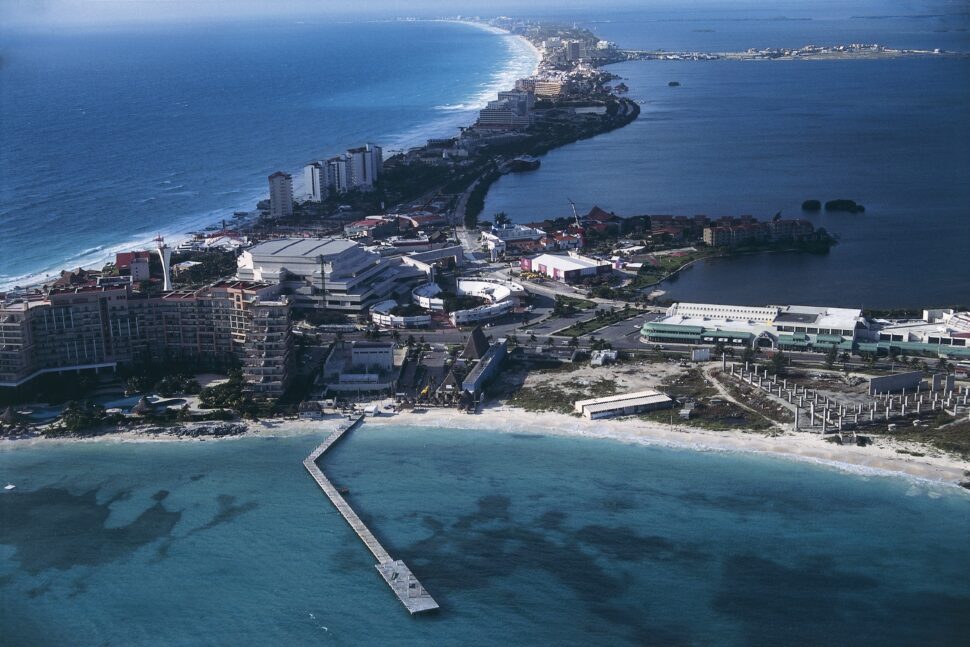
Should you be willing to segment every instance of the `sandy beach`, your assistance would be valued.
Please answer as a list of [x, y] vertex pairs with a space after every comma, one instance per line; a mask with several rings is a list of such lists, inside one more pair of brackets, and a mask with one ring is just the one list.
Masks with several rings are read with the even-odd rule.
[[[867, 447], [845, 446], [827, 442], [817, 435], [790, 432], [772, 437], [758, 432], [712, 431], [677, 425], [669, 425], [634, 419], [601, 420], [591, 421], [581, 418], [549, 412], [533, 413], [507, 406], [494, 406], [479, 415], [466, 415], [450, 409], [436, 409], [418, 414], [407, 414], [367, 419], [366, 425], [417, 424], [427, 426], [513, 433], [552, 434], [705, 451], [768, 454], [784, 458], [826, 465], [854, 473], [880, 475], [897, 475], [937, 482], [955, 484], [970, 480], [970, 462], [921, 445], [881, 440]], [[924, 457], [897, 453], [897, 449], [922, 452]]]
[[[772, 436], [760, 432], [716, 431], [635, 419], [589, 420], [568, 415], [547, 412], [535, 413], [504, 405], [492, 405], [479, 415], [468, 415], [453, 409], [431, 409], [366, 418], [363, 429], [373, 426], [411, 426], [473, 430], [503, 433], [529, 433], [605, 440], [710, 452], [740, 452], [769, 455], [792, 460], [815, 463], [858, 474], [906, 477], [944, 484], [957, 484], [970, 481], [970, 462], [926, 446], [880, 438], [867, 447], [843, 446], [825, 441], [815, 434], [789, 432]], [[319, 421], [273, 419], [241, 422], [248, 430], [238, 435], [191, 437], [136, 429], [84, 438], [48, 438], [38, 435], [17, 439], [0, 441], [0, 451], [29, 447], [41, 447], [64, 443], [122, 443], [221, 442], [260, 437], [281, 437], [328, 433], [346, 417], [335, 414]], [[900, 453], [896, 450], [923, 453], [923, 457]]]

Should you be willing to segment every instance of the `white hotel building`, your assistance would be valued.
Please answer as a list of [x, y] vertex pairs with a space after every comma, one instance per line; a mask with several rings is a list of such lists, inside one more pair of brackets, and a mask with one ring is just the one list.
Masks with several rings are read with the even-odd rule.
[[281, 171], [277, 171], [268, 177], [270, 194], [270, 207], [271, 217], [276, 219], [291, 216], [293, 212], [293, 194], [292, 179], [290, 175]]
[[410, 285], [425, 278], [425, 274], [419, 270], [381, 256], [350, 240], [335, 238], [290, 238], [264, 242], [244, 251], [238, 259], [237, 276], [242, 280], [252, 280], [282, 285], [297, 306], [332, 309], [354, 314], [364, 312], [371, 304], [388, 299], [396, 293], [406, 293]]
[[383, 165], [382, 147], [369, 143], [363, 146], [350, 149], [343, 154], [323, 161], [314, 161], [304, 166], [304, 194], [309, 201], [320, 202], [332, 193], [342, 194], [352, 190], [371, 190], [382, 173]]

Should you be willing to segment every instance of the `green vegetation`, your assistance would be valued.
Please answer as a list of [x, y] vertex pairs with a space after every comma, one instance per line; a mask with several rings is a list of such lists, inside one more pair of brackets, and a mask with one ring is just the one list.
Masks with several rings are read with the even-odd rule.
[[946, 414], [940, 414], [932, 422], [929, 428], [898, 425], [896, 430], [885, 435], [894, 439], [921, 443], [945, 452], [954, 454], [965, 460], [970, 460], [970, 421], [953, 422], [953, 417]]
[[816, 199], [810, 199], [804, 201], [801, 206], [802, 211], [815, 212], [820, 211], [822, 207], [821, 201]]
[[243, 388], [244, 382], [240, 371], [232, 371], [227, 382], [202, 389], [200, 393], [200, 407], [208, 409], [221, 408], [227, 408], [239, 410], [245, 403]]
[[244, 393], [244, 381], [240, 370], [232, 370], [229, 375], [229, 380], [224, 383], [210, 387], [203, 388], [199, 395], [201, 409], [231, 409], [246, 418], [255, 419], [264, 416], [269, 416], [274, 412], [272, 403], [261, 401], [255, 401], [248, 395]]
[[740, 430], [763, 431], [769, 430], [772, 426], [768, 420], [720, 397], [718, 392], [704, 377], [700, 369], [693, 368], [677, 376], [670, 377], [664, 380], [664, 392], [682, 404], [689, 402], [695, 403], [688, 420], [681, 420], [676, 407], [672, 410], [660, 410], [641, 415], [642, 419], [658, 422], [679, 424], [690, 427], [714, 430]]
[[825, 358], [825, 365], [827, 369], [832, 369], [838, 357], [838, 350], [837, 345], [833, 344], [826, 353]]
[[81, 400], [94, 391], [99, 382], [98, 376], [89, 371], [76, 374], [43, 374], [26, 384], [15, 388], [0, 388], [0, 406], [15, 405], [33, 402], [61, 403], [73, 400]]
[[408, 201], [419, 197], [435, 187], [442, 185], [451, 178], [451, 172], [446, 168], [439, 165], [418, 163], [420, 164], [398, 165], [388, 164], [385, 169], [378, 183], [377, 192], [377, 197], [386, 203], [391, 204]]
[[792, 423], [794, 419], [793, 413], [770, 399], [761, 391], [720, 375], [714, 376], [727, 390], [732, 397], [755, 410], [761, 416], [769, 420], [782, 423]]
[[695, 251], [686, 251], [682, 253], [655, 256], [657, 265], [646, 265], [639, 270], [629, 287], [639, 289], [652, 286], [668, 278], [689, 264], [701, 259], [725, 254], [727, 250], [717, 250], [710, 248], [703, 248]]
[[207, 284], [235, 274], [237, 267], [237, 258], [235, 252], [218, 250], [208, 250], [206, 251], [198, 251], [180, 252], [173, 255], [173, 264], [191, 261], [200, 263], [180, 273], [176, 278], [176, 282], [180, 284]]
[[558, 332], [558, 334], [577, 338], [618, 322], [637, 316], [640, 311], [630, 307], [629, 305], [619, 310], [598, 310], [594, 318], [574, 324]]
[[484, 172], [475, 186], [471, 191], [467, 200], [464, 218], [464, 223], [467, 228], [472, 229], [478, 226], [478, 218], [484, 208], [485, 199], [490, 187], [501, 175], [493, 164], [490, 169]]
[[[556, 118], [551, 114], [549, 119], [537, 123], [529, 132], [531, 136], [522, 140], [502, 145], [485, 146], [483, 154], [492, 157], [513, 157], [526, 154], [538, 157], [553, 149], [584, 139], [590, 138], [626, 125], [638, 117], [641, 108], [634, 102], [624, 99], [620, 101], [611, 100], [615, 107], [606, 104], [607, 110], [606, 115], [589, 115], [576, 120], [572, 114], [567, 118]], [[478, 217], [484, 207], [484, 199], [491, 185], [501, 176], [494, 164], [487, 168], [479, 167], [481, 169], [474, 177], [480, 176], [479, 182], [470, 195], [466, 206], [465, 225], [470, 228], [477, 226]], [[466, 188], [474, 180], [470, 178], [465, 185]]]
[[449, 313], [461, 310], [466, 310], [475, 308], [487, 304], [487, 300], [483, 298], [469, 295], [459, 295], [451, 293], [443, 293], [442, 295], [445, 311]]
[[771, 356], [770, 363], [770, 370], [777, 375], [784, 375], [788, 366], [788, 356], [783, 351], [779, 350]]
[[672, 410], [660, 410], [639, 415], [641, 419], [659, 423], [672, 423], [694, 428], [716, 431], [752, 431], [761, 432], [770, 430], [772, 426], [767, 420], [729, 402], [724, 402], [712, 404], [700, 402], [692, 409], [689, 419], [685, 420], [681, 419], [676, 408]]
[[521, 388], [510, 397], [509, 404], [529, 411], [553, 411], [561, 413], [572, 413], [574, 401], [617, 394], [617, 386], [615, 380], [603, 378], [592, 382], [588, 386], [559, 384], [549, 385], [542, 384], [535, 386]]
[[[81, 434], [94, 431], [107, 424], [116, 424], [125, 417], [121, 414], [107, 414], [104, 406], [95, 403], [86, 401], [70, 401], [61, 416], [61, 426], [65, 432], [72, 434]], [[54, 431], [51, 435], [58, 435], [57, 431]]]
[[144, 373], [130, 376], [126, 383], [126, 393], [137, 393], [154, 392], [163, 397], [171, 397], [177, 394], [198, 394], [201, 388], [198, 382], [192, 376], [179, 373], [157, 376], [150, 373]]
[[596, 307], [596, 302], [574, 297], [563, 295], [555, 295], [555, 303], [553, 311], [553, 316], [566, 316], [574, 314], [582, 310], [586, 310]]

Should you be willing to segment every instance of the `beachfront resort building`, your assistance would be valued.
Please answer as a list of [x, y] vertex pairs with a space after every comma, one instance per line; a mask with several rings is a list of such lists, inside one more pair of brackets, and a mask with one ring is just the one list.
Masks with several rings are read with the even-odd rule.
[[292, 178], [289, 174], [278, 171], [269, 176], [270, 204], [270, 213], [271, 217], [276, 219], [291, 216], [293, 212], [293, 193]]
[[372, 189], [382, 170], [383, 160], [381, 147], [368, 143], [363, 146], [347, 150], [346, 156], [348, 160], [350, 181], [353, 188], [368, 190]]
[[362, 146], [350, 149], [341, 155], [318, 161], [314, 161], [304, 166], [304, 194], [306, 199], [312, 202], [320, 202], [332, 194], [342, 194], [352, 190], [371, 191], [383, 171], [383, 155], [381, 147], [371, 143]]
[[200, 289], [173, 291], [154, 296], [134, 292], [130, 284], [104, 286], [90, 285], [52, 289], [45, 293], [10, 295], [0, 302], [0, 387], [18, 387], [46, 373], [112, 370], [122, 366], [163, 359], [207, 359], [215, 363], [241, 363], [248, 390], [256, 396], [276, 397], [282, 393], [288, 383], [291, 345], [289, 301], [279, 296], [278, 286], [254, 282], [221, 281]]
[[327, 180], [327, 167], [325, 163], [321, 161], [314, 161], [304, 166], [304, 195], [306, 200], [312, 202], [321, 202], [329, 196], [329, 188]]
[[515, 89], [507, 91], [499, 92], [496, 100], [488, 102], [485, 108], [481, 109], [475, 128], [485, 130], [519, 130], [527, 128], [534, 123], [533, 109], [535, 101], [535, 93], [525, 90]]
[[244, 251], [238, 259], [237, 276], [240, 280], [263, 282], [281, 286], [290, 295], [294, 305], [320, 309], [330, 309], [356, 314], [364, 313], [369, 306], [399, 294], [406, 294], [410, 285], [424, 278], [424, 272], [366, 249], [356, 242], [341, 238], [287, 238], [264, 242]]

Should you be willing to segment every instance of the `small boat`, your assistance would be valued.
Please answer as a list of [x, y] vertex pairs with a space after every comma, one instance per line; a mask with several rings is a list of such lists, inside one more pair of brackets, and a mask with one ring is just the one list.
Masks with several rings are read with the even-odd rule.
[[669, 87], [678, 87], [681, 85], [679, 81], [670, 81], [668, 84]]
[[4, 488], [4, 490], [8, 490], [8, 491], [16, 488], [16, 486], [12, 484], [8, 483]]
[[337, 488], [338, 493], [342, 495], [346, 495], [350, 493], [350, 491], [348, 487], [343, 486]]

